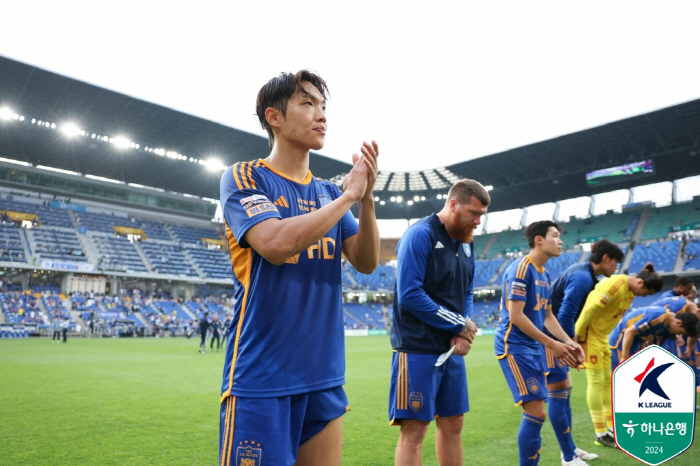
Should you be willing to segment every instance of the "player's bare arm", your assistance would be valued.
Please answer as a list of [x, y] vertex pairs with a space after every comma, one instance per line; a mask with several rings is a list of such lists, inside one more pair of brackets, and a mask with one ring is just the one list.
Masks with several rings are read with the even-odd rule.
[[517, 326], [522, 332], [550, 349], [555, 357], [561, 362], [566, 365], [573, 366], [577, 364], [577, 359], [571, 352], [571, 347], [565, 344], [555, 340], [549, 337], [539, 330], [531, 320], [524, 314], [525, 301], [509, 300], [507, 303], [508, 310], [512, 324]]
[[268, 261], [275, 265], [283, 265], [286, 260], [303, 251], [320, 240], [341, 219], [354, 203], [358, 202], [364, 195], [367, 187], [368, 177], [367, 163], [361, 160], [356, 163], [348, 175], [346, 190], [340, 197], [322, 208], [304, 215], [296, 216], [284, 219], [271, 219], [265, 220], [250, 228], [246, 234], [245, 239], [253, 249]]
[[[367, 171], [367, 187], [359, 203], [359, 221], [357, 234], [344, 240], [342, 248], [344, 254], [356, 270], [362, 273], [369, 274], [376, 269], [379, 259], [379, 234], [376, 219], [373, 192], [373, 188], [377, 178], [378, 172], [377, 160], [378, 156], [378, 144], [373, 140], [372, 143], [364, 142], [361, 151], [362, 155], [353, 154], [353, 162], [356, 166], [359, 161], [365, 164]], [[346, 190], [347, 176], [344, 182], [344, 191]]]
[[638, 331], [633, 325], [625, 330], [621, 347], [621, 357], [620, 362], [622, 362], [629, 358], [631, 349], [634, 339], [638, 335]]

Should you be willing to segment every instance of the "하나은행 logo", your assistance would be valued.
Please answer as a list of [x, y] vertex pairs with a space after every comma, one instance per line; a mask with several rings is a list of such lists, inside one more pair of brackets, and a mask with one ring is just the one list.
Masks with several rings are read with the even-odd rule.
[[619, 448], [631, 456], [649, 465], [658, 465], [682, 453], [689, 448], [693, 441], [695, 422], [695, 374], [693, 369], [671, 353], [655, 344], [640, 351], [619, 365], [612, 374], [612, 388], [613, 416], [615, 431], [615, 440]]

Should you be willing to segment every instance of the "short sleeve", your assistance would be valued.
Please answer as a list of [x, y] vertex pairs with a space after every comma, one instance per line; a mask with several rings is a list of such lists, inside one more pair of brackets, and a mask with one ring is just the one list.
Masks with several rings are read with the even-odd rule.
[[506, 283], [508, 287], [508, 300], [521, 301], [527, 301], [527, 289], [530, 285], [532, 273], [529, 266], [528, 266], [526, 270], [524, 278], [518, 278], [517, 272], [521, 267], [509, 267], [509, 271], [506, 275]]
[[239, 164], [235, 164], [226, 170], [221, 180], [221, 201], [224, 218], [240, 246], [245, 248], [250, 245], [243, 239], [248, 230], [255, 225], [265, 220], [272, 218], [282, 219], [281, 215], [271, 200], [254, 173], [247, 173], [239, 168]]

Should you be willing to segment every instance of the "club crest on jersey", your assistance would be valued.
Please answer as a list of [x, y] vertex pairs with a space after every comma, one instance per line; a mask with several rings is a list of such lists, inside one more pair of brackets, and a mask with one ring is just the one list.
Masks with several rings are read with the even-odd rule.
[[598, 360], [597, 355], [590, 355], [590, 360], [592, 364], [596, 364]]
[[471, 257], [471, 248], [469, 244], [464, 243], [463, 245], [464, 251], [467, 257]]
[[236, 459], [236, 466], [261, 466], [261, 461], [262, 449], [260, 443], [256, 443], [255, 441], [251, 441], [245, 440], [245, 442], [239, 442], [239, 447], [237, 448]]
[[323, 194], [319, 194], [319, 202], [320, 208], [321, 208], [327, 205], [331, 202], [331, 200], [327, 195], [322, 193]]
[[423, 396], [421, 392], [411, 392], [409, 396], [409, 400], [411, 409], [415, 412], [417, 412], [421, 410], [423, 406]]
[[540, 389], [540, 387], [536, 378], [532, 377], [527, 380], [527, 385], [530, 392], [534, 394], [538, 393]]

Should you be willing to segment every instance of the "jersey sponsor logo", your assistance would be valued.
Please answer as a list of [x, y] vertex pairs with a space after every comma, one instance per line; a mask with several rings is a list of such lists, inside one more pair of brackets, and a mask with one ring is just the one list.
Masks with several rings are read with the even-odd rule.
[[465, 253], [468, 256], [466, 257], [471, 257], [471, 249], [470, 245], [465, 243], [463, 246]]
[[411, 408], [415, 413], [421, 410], [423, 406], [423, 396], [421, 392], [410, 392], [409, 397], [409, 404]]
[[265, 201], [269, 201], [268, 197], [264, 195], [258, 194], [250, 196], [249, 196], [240, 200], [241, 205], [244, 205], [250, 202], [253, 202], [259, 200]]
[[512, 295], [520, 296], [522, 297], [526, 297], [527, 294], [525, 290], [520, 289], [516, 287], [514, 287], [511, 292]]
[[444, 248], [444, 245], [439, 241], [437, 241], [436, 245], [435, 243], [435, 248]]
[[274, 205], [287, 208], [289, 207], [289, 205], [284, 195], [281, 195], [274, 203]]
[[544, 309], [545, 310], [547, 309], [548, 305], [549, 298], [541, 298], [539, 294], [539, 292], [536, 296], [536, 299], [537, 303], [534, 309], [532, 310], [536, 311]]
[[254, 441], [245, 440], [240, 442], [236, 453], [236, 466], [261, 466], [262, 462], [261, 461], [262, 451], [261, 444]]
[[[329, 237], [323, 237], [321, 240], [307, 248], [306, 254], [308, 259], [318, 259], [331, 260], [335, 258], [336, 248], [336, 243], [334, 239]], [[301, 253], [299, 253], [287, 259], [284, 263], [293, 264], [298, 264]]]
[[298, 209], [303, 212], [312, 212], [317, 210], [317, 205], [316, 201], [297, 198], [297, 201]]
[[320, 208], [321, 208], [331, 203], [331, 199], [325, 194], [321, 193], [320, 195], [319, 193], [319, 202]]
[[249, 217], [253, 217], [262, 213], [273, 211], [277, 211], [277, 208], [270, 202], [268, 201], [263, 203], [256, 205], [246, 209], [246, 212]]

